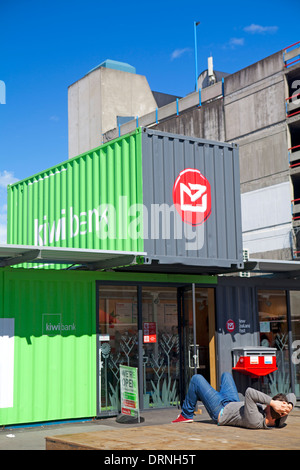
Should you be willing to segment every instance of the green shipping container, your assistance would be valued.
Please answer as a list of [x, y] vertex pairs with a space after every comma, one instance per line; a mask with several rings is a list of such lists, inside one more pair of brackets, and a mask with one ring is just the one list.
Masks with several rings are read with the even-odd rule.
[[9, 244], [82, 248], [125, 251], [142, 251], [143, 237], [127, 237], [130, 221], [129, 208], [143, 203], [142, 185], [141, 136], [139, 129], [137, 132], [97, 148], [8, 187], [8, 229], [7, 240]]

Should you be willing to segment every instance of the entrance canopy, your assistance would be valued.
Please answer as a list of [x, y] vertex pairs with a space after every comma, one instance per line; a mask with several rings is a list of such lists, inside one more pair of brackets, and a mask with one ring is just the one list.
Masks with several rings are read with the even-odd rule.
[[24, 263], [53, 264], [60, 264], [81, 265], [91, 270], [104, 269], [131, 265], [138, 263], [138, 257], [147, 255], [146, 253], [140, 252], [115, 251], [103, 250], [53, 247], [12, 245], [0, 245], [0, 267], [11, 266]]
[[243, 271], [249, 271], [261, 275], [272, 274], [277, 277], [283, 277], [296, 278], [300, 277], [300, 262], [291, 260], [283, 260], [261, 259], [250, 259], [244, 263], [244, 267]]
[[152, 261], [152, 264], [143, 263], [142, 259], [147, 258], [147, 253], [140, 252], [69, 248], [38, 246], [16, 245], [0, 245], [0, 267], [12, 266], [24, 263], [36, 263], [40, 265], [55, 264], [62, 264], [75, 265], [87, 270], [114, 269], [139, 272], [160, 273], [177, 272], [183, 274], [208, 274], [212, 275], [245, 272], [250, 272], [256, 275], [271, 275], [277, 277], [300, 278], [300, 261], [292, 261], [264, 259], [250, 259], [244, 263], [244, 269], [239, 269], [236, 267], [226, 268], [200, 265], [166, 264]]

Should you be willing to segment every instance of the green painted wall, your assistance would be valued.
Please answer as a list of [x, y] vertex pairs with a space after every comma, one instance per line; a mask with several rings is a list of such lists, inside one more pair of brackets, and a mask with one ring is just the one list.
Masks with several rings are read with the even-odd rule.
[[95, 415], [96, 405], [95, 393], [96, 387], [96, 347], [95, 324], [96, 306], [95, 283], [81, 275], [73, 275], [56, 272], [56, 276], [45, 276], [45, 272], [13, 270], [4, 273], [3, 318], [15, 318], [13, 406], [5, 409], [0, 409], [0, 424], [9, 424], [44, 421], [56, 419], [75, 418]]

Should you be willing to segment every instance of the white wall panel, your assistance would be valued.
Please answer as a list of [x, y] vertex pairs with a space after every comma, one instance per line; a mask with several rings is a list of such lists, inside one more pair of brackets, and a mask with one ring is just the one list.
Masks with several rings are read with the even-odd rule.
[[1, 318], [0, 321], [0, 408], [6, 408], [13, 407], [13, 397], [14, 375], [14, 319], [8, 318]]

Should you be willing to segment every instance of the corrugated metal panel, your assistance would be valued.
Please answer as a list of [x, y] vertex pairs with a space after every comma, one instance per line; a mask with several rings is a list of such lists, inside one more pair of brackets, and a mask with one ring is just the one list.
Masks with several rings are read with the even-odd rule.
[[[205, 266], [226, 266], [237, 265], [242, 266], [242, 242], [239, 164], [238, 149], [235, 144], [226, 144], [148, 130], [144, 130], [142, 137], [143, 169], [143, 182], [144, 204], [148, 210], [148, 224], [144, 222], [144, 231], [148, 228], [148, 232], [145, 236], [144, 248], [150, 259], [155, 259], [162, 263], [176, 262], [186, 264], [195, 264]], [[193, 226], [181, 220], [174, 204], [173, 192], [174, 184], [180, 174], [189, 169], [199, 171], [210, 183], [211, 210], [206, 219], [201, 223]], [[162, 230], [155, 239], [149, 232], [153, 227], [153, 209], [155, 204], [156, 208], [165, 206], [167, 213], [161, 217], [166, 226], [170, 226], [170, 233], [163, 234]], [[186, 182], [185, 191], [195, 196], [198, 185], [187, 187], [191, 183]], [[192, 202], [190, 206], [193, 212], [201, 210], [201, 206], [196, 207], [192, 197]], [[173, 205], [173, 212], [169, 223], [170, 209]]]
[[14, 319], [15, 330], [14, 339], [14, 376], [12, 406], [0, 409], [0, 425], [94, 416], [96, 412], [96, 304], [95, 282], [90, 282], [81, 273], [26, 270], [26, 276], [23, 269], [4, 272], [4, 281], [5, 295], [2, 316], [6, 318]]
[[[221, 277], [218, 281], [218, 286], [216, 290], [216, 333], [218, 377], [220, 378], [223, 372], [232, 372], [232, 357], [231, 352], [233, 347], [252, 346], [259, 346], [258, 322], [256, 304], [255, 283], [248, 280], [239, 279], [238, 277], [232, 278]], [[248, 383], [248, 379], [237, 374], [235, 378], [242, 388], [245, 388], [243, 384]], [[227, 323], [230, 319], [231, 327]]]
[[142, 181], [140, 129], [131, 135], [123, 137], [65, 162], [34, 176], [8, 187], [8, 244], [14, 244], [87, 248], [126, 251], [143, 251], [143, 238], [128, 237], [128, 230], [131, 220], [129, 209], [132, 205], [142, 204]]

